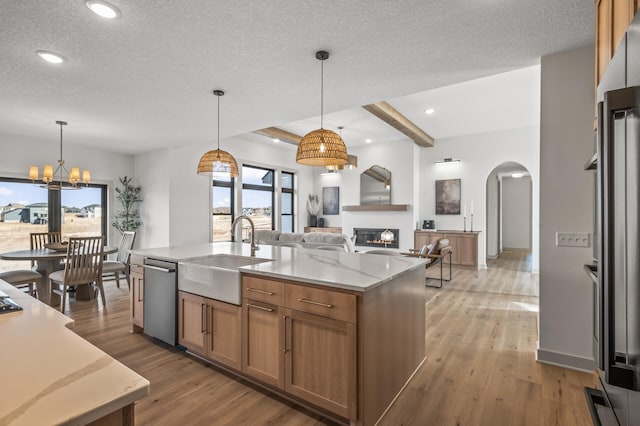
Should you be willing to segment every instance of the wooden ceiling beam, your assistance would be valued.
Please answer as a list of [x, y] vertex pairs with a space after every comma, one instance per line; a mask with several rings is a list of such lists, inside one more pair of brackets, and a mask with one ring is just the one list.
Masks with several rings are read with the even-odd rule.
[[298, 145], [302, 137], [293, 133], [284, 130], [276, 127], [270, 127], [254, 131], [254, 133], [274, 139], [278, 139], [283, 142], [289, 143], [294, 145]]
[[361, 106], [366, 110], [378, 118], [412, 139], [417, 145], [424, 147], [434, 147], [434, 138], [421, 129], [385, 101], [382, 101], [377, 103]]

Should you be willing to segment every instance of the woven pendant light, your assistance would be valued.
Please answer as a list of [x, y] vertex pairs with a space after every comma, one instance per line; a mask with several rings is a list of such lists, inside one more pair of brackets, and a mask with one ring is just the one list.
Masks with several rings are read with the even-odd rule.
[[339, 135], [332, 131], [323, 128], [323, 68], [324, 60], [329, 59], [329, 53], [325, 51], [317, 51], [316, 58], [321, 61], [321, 128], [307, 133], [301, 140], [298, 146], [296, 158], [296, 162], [304, 165], [317, 166], [337, 166], [347, 164], [347, 150], [344, 142]]
[[220, 149], [220, 97], [224, 95], [224, 91], [220, 90], [214, 90], [212, 93], [218, 97], [218, 120], [217, 143], [217, 149], [206, 152], [200, 159], [197, 169], [197, 174], [202, 175], [218, 177], [238, 177], [238, 166], [234, 157], [226, 151]]

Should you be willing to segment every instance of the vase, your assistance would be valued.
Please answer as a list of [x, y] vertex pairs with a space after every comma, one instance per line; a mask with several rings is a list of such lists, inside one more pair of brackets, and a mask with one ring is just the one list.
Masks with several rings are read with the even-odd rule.
[[309, 221], [310, 227], [316, 227], [317, 225], [317, 216], [315, 215], [310, 215], [309, 217]]

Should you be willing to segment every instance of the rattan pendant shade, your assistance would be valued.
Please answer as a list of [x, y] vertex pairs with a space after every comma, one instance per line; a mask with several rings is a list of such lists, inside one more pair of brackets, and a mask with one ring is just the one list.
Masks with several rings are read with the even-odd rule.
[[326, 129], [318, 129], [308, 133], [303, 137], [298, 146], [296, 158], [297, 163], [313, 166], [337, 166], [346, 164], [348, 155], [344, 142], [337, 133]]
[[228, 152], [220, 149], [220, 97], [224, 95], [224, 91], [220, 90], [214, 90], [212, 93], [218, 97], [218, 120], [217, 149], [206, 152], [200, 159], [197, 169], [197, 174], [202, 175], [218, 177], [229, 177], [233, 178], [238, 176], [238, 166], [234, 157]]
[[328, 59], [329, 53], [325, 51], [317, 51], [315, 57], [321, 61], [321, 128], [308, 133], [303, 137], [298, 146], [296, 157], [296, 162], [300, 164], [312, 166], [339, 166], [347, 163], [347, 151], [345, 143], [337, 133], [323, 128], [323, 66], [324, 60]]

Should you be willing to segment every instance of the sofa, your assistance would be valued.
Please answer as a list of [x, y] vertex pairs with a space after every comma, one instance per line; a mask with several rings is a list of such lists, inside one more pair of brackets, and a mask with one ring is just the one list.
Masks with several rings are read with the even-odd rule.
[[280, 245], [283, 243], [297, 243], [301, 245], [305, 248], [315, 248], [323, 246], [330, 246], [343, 247], [346, 252], [355, 252], [355, 247], [352, 238], [345, 234], [325, 233], [316, 232], [308, 233], [290, 233], [273, 230], [255, 230], [255, 239], [257, 244]]

